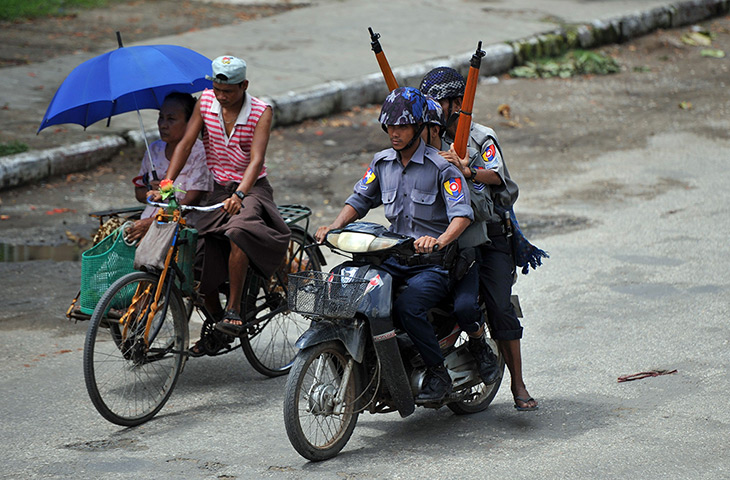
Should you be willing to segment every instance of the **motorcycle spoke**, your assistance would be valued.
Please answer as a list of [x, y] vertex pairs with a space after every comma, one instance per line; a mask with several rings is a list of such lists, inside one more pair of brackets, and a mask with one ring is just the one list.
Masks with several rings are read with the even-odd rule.
[[[335, 364], [335, 359], [330, 355], [324, 354], [317, 359], [315, 372], [307, 372], [304, 384], [310, 387], [306, 389], [307, 394], [302, 395], [299, 407], [301, 417], [307, 419], [303, 426], [314, 445], [325, 447], [335, 438], [342, 427], [344, 421], [344, 417], [350, 413], [336, 414], [330, 410], [335, 406], [327, 405], [327, 412], [314, 412], [309, 409], [314, 401], [323, 401], [319, 399], [313, 399], [312, 394], [315, 389], [322, 391], [328, 390], [332, 401], [336, 397], [341, 387], [342, 371]], [[322, 408], [321, 403], [317, 408]]]

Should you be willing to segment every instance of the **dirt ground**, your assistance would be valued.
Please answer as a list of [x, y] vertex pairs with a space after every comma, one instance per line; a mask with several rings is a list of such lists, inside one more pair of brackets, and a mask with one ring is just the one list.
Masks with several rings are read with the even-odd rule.
[[[591, 220], [555, 214], [550, 203], [539, 200], [541, 188], [553, 182], [571, 182], [571, 174], [581, 172], [585, 160], [613, 150], [626, 150], [642, 146], [655, 134], [677, 131], [690, 132], [700, 136], [726, 138], [730, 136], [722, 119], [727, 119], [730, 105], [727, 89], [729, 58], [712, 58], [701, 56], [702, 47], [686, 45], [680, 39], [690, 28], [657, 32], [631, 42], [602, 49], [617, 59], [623, 71], [615, 75], [536, 80], [513, 79], [506, 75], [483, 80], [477, 91], [474, 119], [496, 129], [511, 173], [522, 189], [516, 209], [522, 225], [533, 238], [586, 226]], [[378, 106], [371, 106], [290, 127], [273, 129], [266, 161], [279, 203], [303, 203], [311, 206], [315, 212], [314, 227], [332, 220], [375, 152], [390, 145], [377, 123]], [[118, 158], [91, 171], [72, 174], [40, 185], [0, 192], [0, 243], [12, 244], [59, 245], [90, 236], [96, 221], [85, 215], [90, 211], [134, 203], [131, 181], [139, 166], [141, 152], [126, 152]], [[623, 196], [652, 195], [682, 186], [669, 181], [655, 185], [642, 185], [639, 178], [634, 189], [619, 188], [609, 180], [575, 189], [570, 198], [576, 202], [616, 202], [618, 206]], [[730, 16], [705, 22], [701, 27], [714, 33], [712, 47], [730, 53]], [[711, 118], [710, 127], [698, 127], [697, 118]], [[500, 105], [510, 106], [510, 118], [499, 115]]]
[[235, 23], [272, 15], [299, 7], [297, 3], [281, 2], [270, 5], [262, 4], [243, 7], [229, 4], [171, 0], [139, 0], [130, 2], [116, 3], [112, 0], [107, 8], [71, 11], [62, 16], [12, 22], [0, 21], [0, 67], [26, 64], [80, 51], [110, 50], [117, 47], [115, 31], [121, 31], [123, 42], [130, 43], [153, 38]]

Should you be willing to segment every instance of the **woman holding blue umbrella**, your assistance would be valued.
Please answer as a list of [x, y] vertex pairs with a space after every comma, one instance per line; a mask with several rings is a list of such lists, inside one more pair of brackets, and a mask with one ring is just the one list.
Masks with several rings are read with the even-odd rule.
[[[208, 200], [209, 204], [224, 202], [223, 209], [206, 213], [196, 223], [201, 239], [198, 245], [198, 263], [202, 267], [200, 292], [205, 295], [206, 305], [219, 321], [215, 328], [230, 335], [238, 336], [246, 327], [240, 315], [242, 292], [249, 261], [267, 277], [271, 276], [284, 260], [291, 232], [279, 213], [273, 198], [273, 190], [267, 178], [265, 158], [273, 116], [271, 106], [247, 93], [246, 64], [243, 60], [226, 54], [212, 61], [212, 76], [206, 77], [213, 82], [213, 88], [205, 90], [197, 102], [184, 136], [175, 148], [166, 177], [174, 181], [186, 163], [196, 140], [202, 130], [207, 166], [214, 178], [214, 188]], [[226, 309], [221, 308], [218, 298], [218, 289], [227, 279], [230, 286]]]

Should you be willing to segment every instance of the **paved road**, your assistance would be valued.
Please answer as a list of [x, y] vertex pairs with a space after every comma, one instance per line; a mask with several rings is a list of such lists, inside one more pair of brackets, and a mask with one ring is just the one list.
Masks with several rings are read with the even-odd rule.
[[[728, 272], [730, 217], [727, 164], [730, 103], [726, 94], [727, 60], [700, 59], [698, 49], [673, 47], [679, 32], [669, 32], [616, 52], [628, 65], [618, 76], [543, 81], [505, 80], [478, 91], [476, 118], [496, 126], [521, 190], [517, 215], [533, 224], [552, 224], [533, 239], [552, 256], [541, 269], [520, 278], [516, 288], [525, 309], [524, 371], [531, 393], [541, 401], [541, 410], [530, 414], [515, 413], [508, 389], [503, 388], [488, 411], [468, 417], [421, 409], [405, 420], [393, 415], [363, 416], [349, 444], [339, 457], [322, 464], [308, 464], [287, 444], [281, 413], [283, 379], [265, 380], [250, 368], [240, 354], [190, 361], [169, 403], [156, 419], [137, 429], [123, 429], [105, 422], [92, 407], [84, 389], [81, 362], [85, 325], [66, 324], [59, 312], [78, 287], [79, 265], [71, 262], [0, 263], [0, 354], [1, 478], [195, 478], [367, 479], [372, 478], [669, 478], [712, 479], [730, 477], [729, 426], [726, 413], [730, 366], [727, 319], [730, 314], [730, 276]], [[319, 127], [329, 142], [331, 131], [318, 125], [280, 131], [271, 146], [277, 188], [285, 184], [292, 201], [310, 202], [328, 219], [334, 214], [308, 183], [287, 179], [283, 152], [301, 136], [311, 140]], [[370, 152], [344, 157], [327, 186], [336, 206], [342, 199]], [[72, 204], [98, 186], [92, 177], [86, 182], [57, 185], [58, 198]], [[33, 187], [28, 194], [2, 192], [3, 205], [35, 198], [44, 206], [55, 191]], [[43, 216], [47, 222], [14, 227], [13, 236], [65, 229], [58, 217]], [[653, 369], [678, 370], [676, 374], [617, 384], [618, 376]], [[292, 162], [318, 161], [326, 146], [297, 145]], [[509, 130], [494, 113], [499, 102], [509, 103], [522, 128]], [[730, 51], [727, 18], [718, 30], [717, 47]], [[359, 128], [341, 133], [366, 146]], [[692, 101], [692, 110], [677, 109], [679, 101]], [[638, 68], [651, 61], [647, 74]]]
[[[539, 240], [552, 256], [544, 268], [521, 278], [517, 287], [527, 314], [524, 353], [530, 390], [542, 401], [539, 413], [515, 413], [507, 389], [502, 389], [489, 411], [469, 417], [456, 417], [448, 411], [419, 411], [403, 421], [395, 415], [363, 416], [349, 444], [339, 457], [322, 464], [306, 464], [287, 443], [281, 412], [283, 378], [268, 380], [254, 373], [240, 354], [190, 361], [168, 405], [154, 421], [135, 429], [122, 429], [105, 422], [92, 407], [84, 390], [81, 361], [84, 327], [60, 324], [58, 306], [74, 287], [61, 287], [58, 303], [42, 307], [39, 316], [2, 332], [1, 408], [2, 478], [128, 478], [133, 475], [163, 478], [356, 478], [575, 478], [716, 479], [730, 476], [727, 438], [730, 434], [726, 413], [730, 359], [728, 352], [729, 280], [727, 270], [730, 195], [727, 190], [726, 157], [730, 140], [695, 139], [692, 135], [660, 132], [643, 148], [599, 155], [566, 182], [551, 174], [552, 186], [529, 196], [523, 207], [550, 205], [552, 209], [591, 219], [591, 227]], [[14, 269], [27, 296], [43, 296], [28, 282], [42, 277], [44, 282], [74, 278], [79, 268], [69, 263], [30, 262]], [[677, 374], [618, 384], [617, 376], [653, 369], [678, 369]], [[585, 201], [609, 178], [612, 182], [605, 195], [625, 197], [616, 204], [599, 199]], [[21, 298], [7, 308], [28, 308]], [[687, 157], [693, 153], [693, 170], [687, 172]], [[45, 322], [41, 331], [31, 327]], [[59, 325], [48, 330], [49, 320]]]

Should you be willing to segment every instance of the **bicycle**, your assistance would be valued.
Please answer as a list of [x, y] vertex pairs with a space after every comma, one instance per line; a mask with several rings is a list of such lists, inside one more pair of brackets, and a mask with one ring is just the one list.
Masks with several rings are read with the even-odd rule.
[[[209, 355], [219, 355], [241, 348], [252, 367], [263, 375], [274, 377], [288, 373], [296, 354], [295, 341], [310, 326], [307, 318], [288, 310], [288, 275], [307, 270], [320, 270], [325, 261], [318, 248], [308, 248], [316, 242], [308, 232], [311, 209], [302, 205], [282, 205], [278, 209], [293, 232], [285, 260], [272, 277], [266, 278], [252, 265], [247, 272], [241, 311], [243, 319], [250, 323], [237, 342], [221, 348], [222, 334], [214, 329], [215, 321], [192, 282], [192, 260], [197, 232], [186, 227], [182, 212], [187, 210], [208, 211], [219, 208], [222, 204], [205, 207], [179, 206], [168, 214], [166, 204], [152, 203], [160, 208], [156, 221], [176, 224], [173, 240], [166, 253], [164, 267], [158, 271], [135, 271], [116, 280], [101, 297], [91, 316], [84, 347], [83, 360], [86, 388], [94, 406], [106, 420], [122, 426], [136, 426], [153, 418], [168, 400], [189, 356], [188, 322], [195, 311], [203, 318], [200, 343]], [[304, 227], [298, 223], [305, 220]]]

